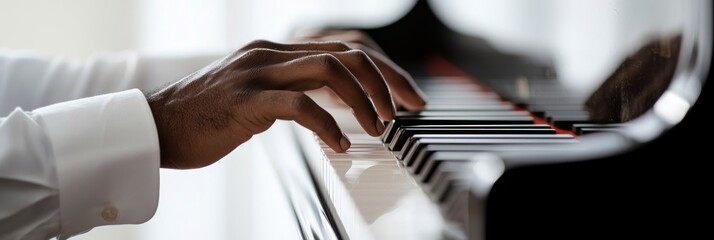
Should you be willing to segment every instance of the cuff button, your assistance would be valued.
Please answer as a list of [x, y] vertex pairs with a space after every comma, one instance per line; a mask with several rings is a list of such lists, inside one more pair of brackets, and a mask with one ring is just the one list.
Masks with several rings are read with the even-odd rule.
[[116, 220], [118, 216], [118, 210], [116, 207], [112, 206], [105, 206], [102, 211], [101, 214], [102, 219], [108, 222], [112, 222]]

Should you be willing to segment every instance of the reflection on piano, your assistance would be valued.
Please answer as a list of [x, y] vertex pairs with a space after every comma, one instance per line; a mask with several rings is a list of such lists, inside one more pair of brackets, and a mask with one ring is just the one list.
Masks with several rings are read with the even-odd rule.
[[[455, 32], [441, 23], [425, 1], [418, 1], [411, 11], [399, 21], [381, 28], [366, 30], [394, 60], [412, 73], [430, 101], [423, 112], [399, 111], [381, 138], [370, 137], [361, 130], [348, 109], [325, 101], [321, 102], [336, 118], [352, 141], [352, 148], [345, 154], [335, 153], [310, 132], [296, 127], [294, 141], [302, 152], [300, 163], [308, 173], [295, 173], [296, 165], [277, 162], [282, 181], [291, 185], [301, 183], [300, 190], [288, 189], [304, 239], [476, 239], [551, 238], [656, 237], [669, 236], [684, 238], [702, 234], [706, 224], [694, 221], [698, 217], [708, 217], [704, 197], [712, 182], [703, 165], [709, 153], [690, 144], [688, 139], [696, 133], [710, 134], [711, 126], [703, 116], [704, 108], [711, 107], [712, 87], [710, 83], [690, 91], [706, 79], [711, 51], [711, 3], [699, 1], [702, 17], [695, 34], [684, 33], [677, 72], [668, 89], [651, 109], [632, 121], [595, 121], [585, 103], [589, 97], [571, 93], [559, 84], [551, 67], [488, 49], [481, 40]], [[688, 107], [696, 100], [687, 113], [678, 117], [671, 106]], [[673, 160], [662, 156], [676, 156]]]

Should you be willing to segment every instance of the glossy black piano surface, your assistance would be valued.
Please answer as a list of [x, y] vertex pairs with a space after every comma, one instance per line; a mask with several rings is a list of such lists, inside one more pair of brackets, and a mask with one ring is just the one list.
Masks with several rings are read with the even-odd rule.
[[[395, 120], [389, 123], [381, 140], [394, 154], [394, 158], [441, 210], [445, 218], [456, 223], [469, 239], [495, 239], [610, 238], [614, 237], [639, 238], [661, 237], [683, 239], [707, 233], [708, 224], [697, 219], [708, 219], [711, 199], [705, 197], [712, 187], [707, 161], [711, 158], [710, 150], [693, 143], [695, 137], [709, 137], [712, 127], [704, 112], [711, 107], [712, 84], [707, 79], [710, 67], [711, 41], [712, 3], [704, 1], [680, 1], [691, 6], [689, 18], [696, 19], [678, 33], [654, 38], [632, 51], [616, 70], [593, 91], [576, 91], [563, 86], [554, 63], [500, 51], [483, 38], [454, 30], [445, 24], [432, 8], [439, 2], [418, 1], [407, 14], [395, 22], [380, 28], [364, 29], [392, 59], [410, 72], [431, 101], [423, 112], [399, 111]], [[341, 231], [343, 222], [331, 207], [325, 207], [326, 215], [338, 238], [352, 238]], [[479, 170], [493, 168], [497, 175], [491, 180], [480, 179]], [[693, 102], [677, 110], [663, 106], [682, 99]], [[321, 196], [323, 205], [329, 197]], [[444, 238], [461, 237], [447, 234]], [[357, 26], [337, 26], [351, 29]]]

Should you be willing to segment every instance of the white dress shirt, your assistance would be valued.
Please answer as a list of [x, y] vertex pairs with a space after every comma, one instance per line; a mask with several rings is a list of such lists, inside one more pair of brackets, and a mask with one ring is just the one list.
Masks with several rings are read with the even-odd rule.
[[184, 58], [139, 58], [134, 54], [100, 55], [85, 60], [50, 58], [30, 53], [0, 49], [0, 239], [45, 239], [57, 236], [65, 238], [87, 231], [96, 226], [111, 224], [133, 224], [145, 222], [152, 217], [157, 208], [159, 179], [158, 171], [160, 158], [158, 137], [149, 105], [140, 89], [147, 90], [180, 78], [210, 62], [215, 56]]

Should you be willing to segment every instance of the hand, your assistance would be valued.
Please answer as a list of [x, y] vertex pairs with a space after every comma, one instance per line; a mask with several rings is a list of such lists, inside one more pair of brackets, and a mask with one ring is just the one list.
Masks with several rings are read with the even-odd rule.
[[350, 47], [364, 51], [372, 59], [383, 74], [385, 79], [393, 92], [395, 100], [397, 105], [402, 106], [409, 110], [414, 111], [422, 110], [426, 103], [424, 94], [416, 85], [411, 75], [390, 60], [372, 38], [363, 31], [355, 30], [346, 30], [325, 29], [314, 31], [304, 31], [297, 34], [294, 38], [298, 41], [345, 41]]
[[[196, 168], [210, 165], [256, 134], [265, 131], [278, 119], [292, 120], [313, 131], [333, 149], [338, 152], [344, 152], [351, 144], [330, 115], [302, 92], [327, 86], [351, 107], [358, 121], [369, 135], [378, 136], [385, 130], [381, 119], [390, 120], [395, 116], [395, 109], [391, 94], [380, 70], [391, 72], [397, 71], [389, 68], [378, 68], [368, 54], [339, 42], [324, 42], [289, 44], [281, 44], [264, 41], [256, 41], [165, 88], [147, 96], [157, 127], [161, 151], [161, 166], [172, 168]], [[411, 96], [419, 95], [409, 88], [398, 92]], [[391, 80], [396, 87], [412, 83]]]
[[379, 46], [370, 36], [363, 31], [357, 30], [324, 29], [319, 29], [317, 30], [307, 31], [303, 31], [296, 34], [295, 39], [299, 41], [304, 41], [308, 40], [315, 41], [341, 41], [345, 42], [349, 44], [359, 44], [369, 48], [377, 51], [382, 54], [384, 54], [383, 50]]

